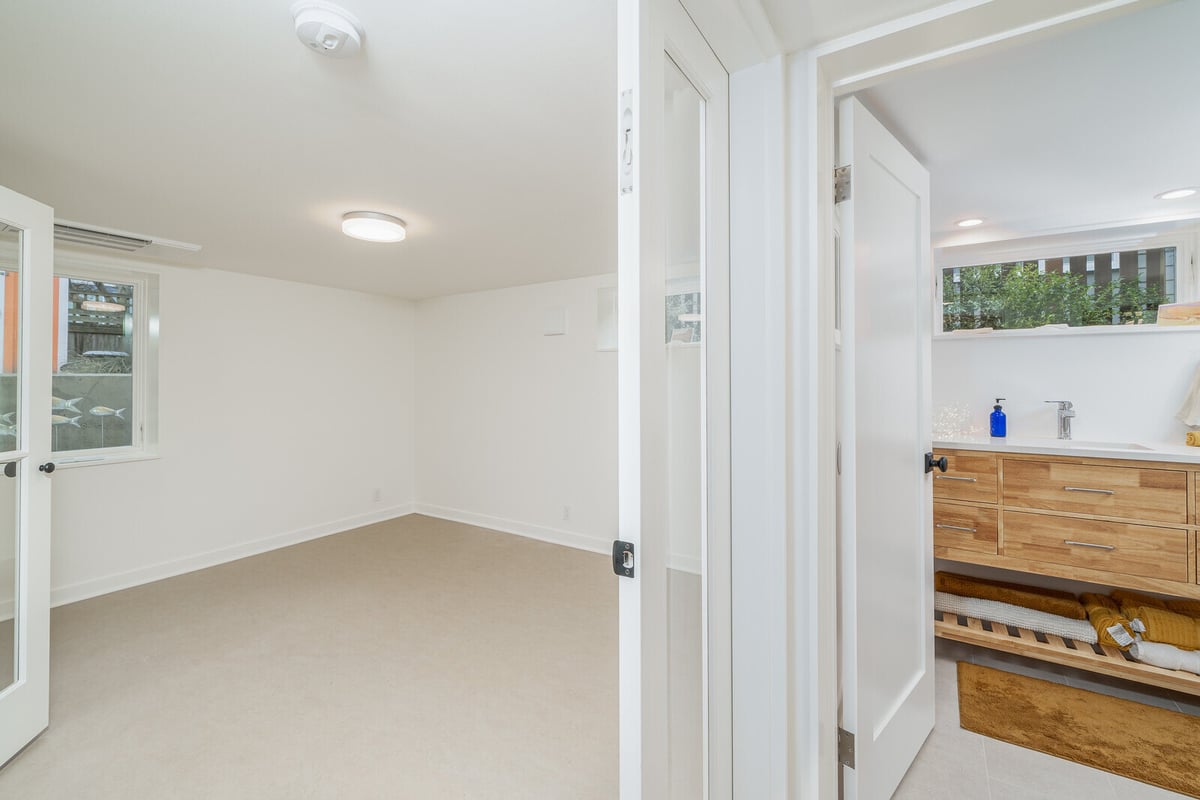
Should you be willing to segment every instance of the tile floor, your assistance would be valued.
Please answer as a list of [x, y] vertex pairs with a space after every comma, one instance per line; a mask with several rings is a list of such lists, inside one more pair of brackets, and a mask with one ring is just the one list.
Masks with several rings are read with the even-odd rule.
[[1129, 683], [1016, 656], [950, 641], [938, 640], [936, 657], [937, 717], [934, 731], [895, 794], [894, 800], [1118, 800], [1165, 800], [1185, 796], [967, 731], [959, 727], [956, 676], [956, 661], [967, 661], [1135, 700], [1200, 716], [1200, 699], [1147, 687], [1145, 692], [1132, 691]]

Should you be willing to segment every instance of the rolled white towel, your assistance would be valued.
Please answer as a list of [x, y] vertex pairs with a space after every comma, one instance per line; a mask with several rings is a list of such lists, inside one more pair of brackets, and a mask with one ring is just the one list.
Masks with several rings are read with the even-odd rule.
[[1098, 641], [1095, 629], [1089, 621], [1072, 619], [1002, 602], [960, 596], [942, 592], [935, 592], [935, 608], [940, 611], [967, 616], [1063, 637], [1094, 645]]
[[1200, 675], [1200, 651], [1186, 651], [1169, 644], [1142, 641], [1138, 641], [1132, 645], [1130, 652], [1133, 657], [1141, 662], [1166, 669], [1184, 670]]

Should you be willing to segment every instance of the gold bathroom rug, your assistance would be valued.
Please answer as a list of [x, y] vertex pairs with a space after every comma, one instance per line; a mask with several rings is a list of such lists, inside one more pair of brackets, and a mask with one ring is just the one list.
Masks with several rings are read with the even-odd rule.
[[1128, 700], [964, 662], [957, 663], [960, 723], [964, 729], [1200, 799], [1200, 718]]

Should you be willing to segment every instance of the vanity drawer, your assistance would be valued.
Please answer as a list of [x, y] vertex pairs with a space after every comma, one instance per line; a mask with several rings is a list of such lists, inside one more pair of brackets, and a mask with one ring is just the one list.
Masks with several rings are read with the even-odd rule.
[[937, 498], [993, 503], [998, 503], [997, 458], [993, 453], [979, 454], [967, 452], [937, 451], [934, 456], [938, 458], [945, 456], [948, 462], [948, 469], [944, 474], [936, 469], [933, 473], [933, 496]]
[[940, 547], [992, 554], [997, 553], [997, 519], [998, 513], [996, 509], [950, 504], [935, 501], [933, 514], [934, 524], [933, 538], [935, 547]]
[[1005, 511], [1003, 519], [1004, 537], [1002, 552], [1004, 556], [1122, 574], [1184, 582], [1188, 581], [1188, 535], [1186, 530], [1048, 515], [1026, 512]]
[[1065, 512], [1186, 524], [1188, 520], [1187, 501], [1187, 473], [1182, 470], [1151, 469], [1006, 459], [1004, 466], [1003, 502], [1007, 506], [1052, 510]]

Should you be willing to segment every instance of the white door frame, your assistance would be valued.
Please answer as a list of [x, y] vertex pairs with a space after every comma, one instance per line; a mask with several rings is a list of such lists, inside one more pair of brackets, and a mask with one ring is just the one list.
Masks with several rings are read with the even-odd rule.
[[992, 0], [956, 0], [798, 52], [784, 54], [759, 0], [681, 0], [730, 74], [731, 181], [732, 474], [734, 767], [735, 798], [826, 799], [837, 795], [837, 698], [836, 417], [837, 409], [833, 341], [833, 226], [834, 104], [836, 96], [924, 64], [970, 57], [972, 51], [1044, 29], [1059, 27], [1156, 4], [1164, 0], [1051, 0], [1035, 11]]
[[790, 338], [792, 367], [790, 519], [793, 540], [791, 621], [793, 674], [800, 676], [791, 699], [795, 734], [790, 744], [796, 772], [791, 777], [788, 797], [820, 799], [837, 797], [839, 768], [835, 746], [839, 710], [837, 549], [836, 545], [837, 393], [835, 376], [833, 199], [834, 141], [834, 105], [837, 97], [923, 65], [969, 57], [974, 50], [995, 46], [1040, 30], [1071, 25], [1156, 4], [1159, 0], [1060, 0], [1036, 11], [983, 0], [958, 0], [835, 40], [789, 57], [791, 173], [787, 176], [792, 225], [788, 232], [789, 268], [796, 288], [789, 292], [787, 318], [799, 321]]

